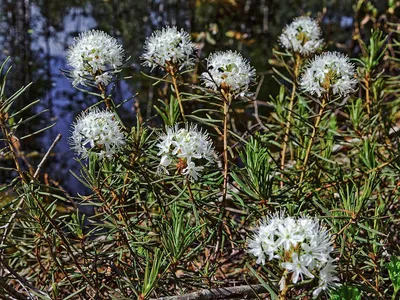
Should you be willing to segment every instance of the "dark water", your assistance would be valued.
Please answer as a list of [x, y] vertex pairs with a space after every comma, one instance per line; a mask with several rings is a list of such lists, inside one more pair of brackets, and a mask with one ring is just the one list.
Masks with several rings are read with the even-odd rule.
[[[192, 33], [201, 50], [201, 56], [205, 57], [212, 51], [219, 49], [229, 49], [241, 51], [251, 62], [260, 74], [267, 73], [271, 69], [268, 64], [268, 60], [271, 56], [272, 48], [277, 46], [277, 38], [285, 24], [298, 15], [310, 13], [314, 17], [318, 17], [320, 12], [327, 8], [322, 20], [324, 34], [327, 40], [334, 40], [327, 46], [346, 52], [356, 51], [353, 46], [351, 33], [353, 24], [352, 0], [327, 1], [243, 0], [188, 0], [138, 0], [122, 1], [108, 0], [100, 1], [0, 0], [0, 56], [2, 60], [11, 55], [13, 71], [10, 77], [8, 88], [9, 93], [23, 85], [33, 82], [32, 87], [19, 99], [18, 106], [22, 107], [36, 99], [41, 99], [40, 109], [48, 108], [49, 112], [31, 124], [29, 128], [23, 128], [19, 135], [45, 126], [51, 123], [57, 123], [54, 127], [46, 132], [23, 142], [25, 153], [33, 157], [33, 164], [38, 162], [58, 133], [63, 135], [45, 169], [51, 179], [60, 182], [65, 189], [73, 193], [84, 192], [83, 186], [70, 174], [69, 169], [79, 173], [79, 166], [68, 146], [69, 129], [76, 115], [93, 103], [94, 99], [74, 89], [68, 80], [61, 74], [60, 69], [67, 68], [65, 58], [66, 50], [80, 32], [95, 28], [103, 30], [116, 37], [123, 45], [127, 54], [132, 56], [130, 61], [132, 68], [127, 69], [124, 75], [133, 77], [115, 86], [115, 101], [119, 102], [135, 93], [139, 93], [135, 100], [140, 102], [141, 108], [145, 111], [158, 97], [149, 80], [140, 75], [141, 68], [139, 58], [145, 38], [154, 30], [167, 25], [175, 25], [183, 28]], [[265, 82], [259, 98], [266, 100], [269, 93], [275, 94], [278, 85], [269, 77]], [[124, 105], [122, 112], [126, 119], [134, 121], [133, 102]], [[0, 183], [7, 180], [7, 175], [1, 172]], [[386, 1], [377, 1], [378, 4]]]

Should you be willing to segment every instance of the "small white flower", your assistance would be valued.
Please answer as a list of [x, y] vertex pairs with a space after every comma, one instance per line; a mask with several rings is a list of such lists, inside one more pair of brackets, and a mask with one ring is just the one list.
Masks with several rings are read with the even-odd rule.
[[265, 264], [266, 258], [268, 255], [268, 260], [279, 259], [280, 257], [277, 253], [276, 255], [277, 247], [276, 243], [274, 240], [274, 230], [272, 226], [266, 225], [268, 226], [261, 225], [258, 232], [253, 239], [249, 241], [249, 253], [250, 253], [257, 257], [256, 264]]
[[301, 77], [300, 84], [301, 88], [306, 92], [312, 95], [316, 94], [319, 97], [324, 94], [331, 93], [336, 96], [339, 95], [343, 97], [355, 91], [355, 87], [357, 83], [355, 76], [355, 67], [347, 56], [338, 52], [325, 52], [324, 54], [318, 55], [311, 61]]
[[247, 60], [239, 53], [231, 51], [224, 52], [217, 52], [209, 56], [207, 60], [207, 68], [208, 72], [204, 72], [201, 76], [201, 78], [206, 87], [216, 90], [222, 89], [236, 95], [245, 95], [251, 86], [255, 81], [256, 73], [255, 69], [251, 66]]
[[304, 235], [312, 235], [315, 231], [315, 227], [318, 226], [318, 223], [311, 219], [306, 217], [301, 217], [303, 218], [299, 218], [297, 221], [299, 228], [299, 232], [300, 232]]
[[285, 250], [287, 251], [292, 247], [290, 246], [295, 246], [300, 242], [304, 240], [304, 236], [299, 232], [299, 228], [297, 225], [295, 220], [289, 217], [288, 216], [283, 224], [279, 224], [279, 225], [276, 232], [277, 239], [278, 238], [276, 242], [278, 247], [282, 245]]
[[93, 153], [101, 159], [105, 157], [111, 159], [125, 144], [125, 138], [120, 128], [119, 122], [114, 119], [116, 119], [114, 113], [107, 111], [102, 111], [96, 108], [87, 112], [83, 112], [77, 119], [77, 121], [73, 125], [72, 135], [70, 139], [71, 148], [83, 159], [86, 159], [89, 155], [89, 153]]
[[205, 168], [202, 166], [196, 166], [196, 165], [193, 161], [189, 161], [188, 163], [187, 161], [187, 166], [182, 171], [182, 175], [188, 176], [193, 181], [197, 181], [198, 177], [198, 176], [202, 171]]
[[311, 245], [310, 245], [306, 243], [302, 243], [301, 247], [304, 252], [305, 253], [301, 256], [305, 259], [304, 260], [309, 268], [311, 270], [315, 269], [318, 265], [320, 263], [326, 263], [330, 257], [328, 254], [329, 253], [324, 245], [322, 245], [311, 243]]
[[117, 71], [122, 66], [124, 55], [124, 51], [121, 45], [119, 45], [116, 39], [102, 31], [96, 30], [92, 30], [80, 34], [75, 40], [74, 44], [69, 49], [67, 56], [67, 63], [73, 68], [71, 72], [74, 87], [80, 84], [85, 85], [89, 81], [95, 81], [96, 84], [101, 83], [107, 85], [110, 81], [112, 77], [112, 73]]
[[152, 70], [157, 67], [168, 70], [171, 67], [175, 68], [176, 67], [180, 69], [193, 67], [195, 63], [195, 60], [192, 56], [195, 48], [188, 33], [182, 29], [180, 31], [175, 27], [166, 27], [161, 30], [154, 31], [151, 36], [146, 39], [144, 47], [144, 52], [141, 58], [143, 61], [143, 65], [151, 68]]
[[297, 253], [293, 253], [291, 257], [292, 261], [290, 262], [284, 262], [280, 265], [288, 271], [293, 273], [292, 277], [292, 281], [295, 285], [298, 281], [299, 277], [303, 280], [303, 274], [310, 278], [314, 278], [314, 276], [307, 268], [307, 266], [303, 257], [304, 256], [300, 256], [300, 260]]
[[95, 76], [95, 84], [104, 84], [106, 87], [111, 81], [113, 76], [108, 73], [109, 72], [104, 72], [103, 74]]
[[314, 20], [308, 17], [296, 17], [292, 23], [286, 26], [279, 38], [279, 40], [283, 47], [290, 51], [301, 54], [305, 56], [308, 56], [313, 54], [320, 49], [323, 44], [322, 33], [318, 23]]
[[313, 291], [313, 298], [317, 298], [321, 291], [325, 291], [330, 288], [334, 288], [340, 286], [339, 280], [340, 280], [336, 275], [335, 277], [336, 272], [335, 267], [333, 264], [334, 261], [332, 259], [327, 262], [327, 263], [324, 268], [320, 271], [319, 276], [319, 284], [318, 288]]
[[213, 159], [214, 148], [208, 134], [197, 129], [197, 125], [179, 129], [177, 125], [174, 127], [168, 127], [166, 134], [161, 135], [157, 146], [159, 149], [158, 156], [162, 156], [158, 169], [158, 173], [165, 173], [169, 174], [167, 168], [174, 160], [177, 164], [178, 172], [183, 175], [187, 176], [191, 181], [196, 181], [204, 168], [204, 163], [201, 164], [200, 160], [204, 159], [211, 163]]
[[249, 243], [249, 253], [250, 253], [257, 257], [257, 259], [256, 263], [259, 264], [265, 265], [266, 259], [265, 251], [263, 247], [262, 246], [262, 238], [258, 237], [260, 236], [255, 236], [254, 239], [250, 240]]

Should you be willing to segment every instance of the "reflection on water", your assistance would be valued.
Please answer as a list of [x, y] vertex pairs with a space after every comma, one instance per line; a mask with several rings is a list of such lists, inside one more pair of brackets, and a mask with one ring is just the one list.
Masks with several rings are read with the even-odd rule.
[[[79, 112], [93, 103], [94, 99], [73, 89], [70, 83], [61, 73], [59, 69], [66, 69], [65, 55], [66, 50], [78, 33], [93, 28], [101, 29], [118, 38], [124, 47], [127, 54], [132, 56], [130, 63], [135, 66], [126, 71], [126, 75], [133, 75], [132, 79], [117, 84], [115, 93], [117, 103], [139, 91], [136, 99], [142, 106], [158, 97], [147, 80], [140, 75], [140, 63], [139, 58], [145, 37], [154, 30], [166, 25], [176, 25], [192, 32], [203, 57], [217, 49], [235, 49], [241, 51], [261, 73], [268, 69], [268, 59], [271, 55], [272, 47], [276, 46], [276, 38], [284, 25], [297, 15], [312, 12], [314, 17], [323, 10], [323, 1], [241, 0], [121, 0], [88, 1], [68, 0], [61, 1], [46, 0], [2, 0], [0, 6], [0, 59], [11, 56], [13, 68], [8, 88], [14, 91], [23, 85], [34, 82], [33, 86], [21, 98], [18, 104], [22, 107], [34, 99], [41, 99], [40, 109], [48, 108], [47, 118], [38, 119], [24, 130], [28, 132], [45, 126], [50, 122], [57, 122], [52, 129], [22, 144], [26, 152], [32, 151], [45, 152], [59, 132], [64, 136], [55, 149], [55, 155], [47, 164], [46, 171], [53, 180], [60, 181], [68, 191], [84, 191], [82, 186], [69, 172], [69, 168], [79, 173], [79, 165], [73, 158], [73, 153], [69, 151], [68, 139], [71, 122]], [[352, 11], [351, 0], [325, 1], [328, 8], [322, 22], [325, 34], [343, 46], [351, 45]], [[278, 89], [272, 80], [267, 80], [260, 97], [268, 92], [273, 93]], [[134, 112], [132, 103], [128, 103], [123, 107], [126, 118], [133, 120]], [[0, 183], [5, 175], [0, 173]]]

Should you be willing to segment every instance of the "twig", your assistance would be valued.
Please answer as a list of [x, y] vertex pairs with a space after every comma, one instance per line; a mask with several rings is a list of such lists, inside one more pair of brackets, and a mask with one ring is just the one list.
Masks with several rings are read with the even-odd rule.
[[279, 296], [279, 300], [286, 300], [287, 298], [287, 293], [289, 289], [289, 275], [287, 270], [284, 271], [281, 281], [282, 280], [284, 281], [284, 285], [282, 290], [280, 291]]
[[266, 293], [267, 289], [260, 284], [256, 285], [247, 285], [231, 287], [225, 287], [217, 288], [209, 290], [202, 290], [195, 292], [183, 295], [163, 297], [159, 298], [151, 299], [154, 300], [195, 300], [218, 299], [228, 299], [235, 298], [245, 299], [249, 296], [253, 296], [256, 294]]
[[222, 198], [220, 208], [220, 218], [221, 220], [218, 227], [217, 237], [217, 241], [213, 258], [212, 260], [216, 259], [220, 247], [222, 242], [222, 227], [224, 222], [225, 212], [225, 208], [227, 196], [228, 188], [229, 165], [228, 156], [228, 116], [230, 104], [231, 104], [232, 96], [229, 92], [225, 94], [225, 91], [221, 91], [223, 98], [224, 102], [223, 111], [223, 160], [224, 164], [223, 173], [223, 183]]
[[27, 281], [26, 279], [22, 277], [8, 265], [6, 261], [1, 258], [1, 255], [0, 258], [0, 262], [10, 273], [11, 274], [21, 283], [21, 285], [29, 287], [30, 289], [43, 296], [48, 296], [46, 293], [38, 289]]
[[16, 299], [20, 300], [24, 300], [28, 299], [28, 298], [21, 294], [13, 288], [7, 284], [7, 282], [3, 279], [5, 278], [0, 278], [0, 287], [2, 287], [6, 292], [7, 290], [8, 294], [12, 296]]
[[47, 159], [49, 155], [53, 149], [61, 139], [62, 137], [62, 135], [60, 134], [58, 134], [53, 142], [40, 162], [35, 172], [33, 177], [36, 178], [37, 178], [41, 169], [43, 165]]
[[192, 191], [189, 179], [187, 179], [187, 186], [189, 194], [189, 197], [192, 203], [194, 203], [195, 199], [194, 201], [194, 196]]
[[281, 166], [280, 166], [282, 171], [281, 174], [281, 187], [283, 187], [284, 181], [283, 183], [284, 173], [283, 173], [285, 166], [285, 161], [287, 145], [289, 141], [290, 130], [292, 121], [292, 114], [296, 92], [297, 86], [297, 79], [299, 71], [299, 69], [301, 65], [301, 56], [298, 54], [296, 54], [293, 81], [292, 91], [288, 109], [288, 113], [287, 120], [285, 128], [284, 139], [282, 146], [281, 155]]
[[223, 204], [222, 206], [226, 205], [225, 204], [227, 192], [228, 176], [228, 165], [229, 167], [228, 154], [228, 115], [229, 107], [231, 103], [231, 97], [232, 97], [229, 93], [225, 96], [224, 107], [224, 113], [223, 126], [224, 124], [223, 133], [223, 145], [224, 167], [224, 171], [223, 192], [223, 201], [222, 199]]
[[[259, 101], [255, 100], [254, 101], [254, 115], [256, 119], [258, 124], [265, 130], [268, 130], [268, 128], [264, 125], [259, 116], [259, 112], [258, 107]], [[265, 77], [264, 78], [264, 74], [261, 78], [256, 90], [255, 97], [253, 98], [257, 99], [258, 96], [262, 85]]]
[[172, 79], [172, 81], [174, 89], [178, 102], [181, 114], [184, 122], [186, 122], [186, 119], [183, 107], [182, 102], [180, 95], [179, 89], [176, 78], [176, 74], [171, 68], [170, 72]]
[[52, 179], [50, 179], [50, 182], [64, 194], [67, 199], [68, 199], [75, 209], [78, 209], [78, 205], [76, 204], [75, 200], [73, 200], [72, 196], [62, 187], [60, 183]]
[[102, 97], [103, 98], [106, 105], [107, 109], [111, 110], [112, 108], [111, 106], [109, 97], [107, 97], [106, 92], [106, 88], [104, 84], [103, 83], [99, 83], [98, 85], [98, 89], [100, 90]]
[[371, 117], [371, 107], [370, 90], [370, 75], [368, 71], [363, 80], [365, 84], [366, 98], [366, 105], [368, 116]]
[[320, 109], [315, 121], [314, 125], [312, 129], [312, 133], [309, 140], [308, 145], [303, 163], [303, 167], [300, 178], [299, 184], [301, 184], [303, 181], [306, 170], [307, 165], [312, 146], [318, 129], [319, 124], [322, 118], [324, 111], [325, 108], [327, 104], [325, 97], [324, 97], [320, 106]]

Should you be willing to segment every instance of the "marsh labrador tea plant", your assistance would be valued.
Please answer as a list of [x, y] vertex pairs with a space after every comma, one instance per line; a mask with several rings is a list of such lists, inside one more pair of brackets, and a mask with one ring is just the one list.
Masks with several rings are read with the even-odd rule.
[[23, 119], [22, 111], [39, 103], [35, 100], [18, 110], [17, 100], [29, 85], [11, 94], [6, 87], [11, 66], [7, 60], [2, 64], [0, 94], [1, 168], [14, 176], [14, 180], [2, 183], [1, 190], [12, 190], [12, 198], [0, 205], [0, 295], [6, 299], [368, 299], [398, 299], [400, 263], [399, 242], [400, 173], [399, 144], [399, 61], [398, 24], [387, 23], [382, 31], [376, 27], [365, 41], [360, 41], [360, 54], [354, 58], [339, 52], [323, 52], [332, 41], [324, 41], [322, 30], [316, 20], [302, 15], [285, 27], [273, 51], [272, 70], [279, 93], [259, 100], [263, 71], [258, 74], [245, 54], [227, 49], [204, 56], [200, 55], [189, 33], [173, 26], [155, 31], [145, 42], [142, 55], [143, 77], [154, 81], [154, 87], [160, 89], [160, 101], [152, 109], [152, 119], [143, 119], [139, 101], [135, 105], [136, 122], [132, 124], [122, 118], [123, 104], [115, 101], [113, 86], [128, 65], [123, 45], [106, 33], [96, 30], [80, 33], [66, 55], [69, 67], [64, 72], [78, 92], [98, 97], [97, 103], [81, 112], [71, 126], [69, 145], [82, 169], [75, 176], [90, 192], [84, 195], [68, 195], [61, 186], [42, 176], [43, 167], [61, 137], [56, 138], [36, 167], [25, 154], [20, 142], [47, 129], [51, 124], [21, 137], [21, 127], [27, 129], [31, 121], [42, 116], [41, 112]]

